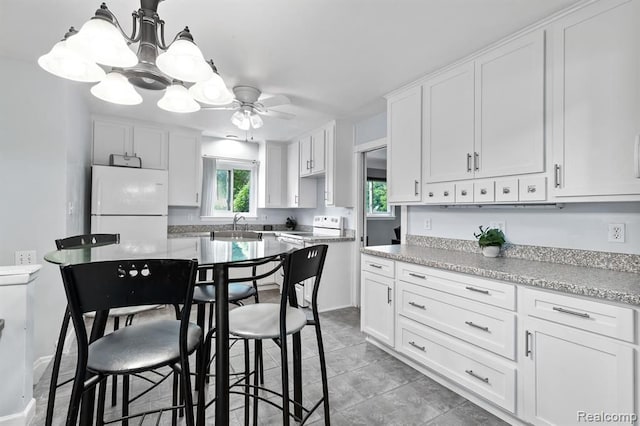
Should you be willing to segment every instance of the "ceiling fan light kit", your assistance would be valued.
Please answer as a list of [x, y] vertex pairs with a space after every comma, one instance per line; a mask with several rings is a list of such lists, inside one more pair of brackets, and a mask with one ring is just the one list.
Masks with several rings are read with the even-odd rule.
[[[40, 57], [37, 63], [45, 70], [62, 78], [84, 82], [101, 82], [90, 90], [93, 95], [105, 101], [125, 105], [134, 105], [142, 102], [142, 98], [133, 86], [151, 90], [166, 90], [165, 95], [158, 103], [159, 107], [172, 112], [194, 112], [201, 108], [194, 98], [197, 93], [199, 102], [220, 105], [231, 102], [233, 98], [212, 62], [205, 61], [203, 54], [194, 42], [188, 27], [177, 34], [172, 42], [167, 45], [164, 38], [164, 22], [156, 12], [160, 0], [140, 0], [141, 8], [133, 13], [133, 28], [130, 37], [124, 32], [117, 19], [103, 2], [92, 18], [77, 31], [72, 27], [62, 40], [52, 47], [50, 52]], [[190, 91], [185, 87], [183, 82], [201, 84], [205, 86]], [[137, 55], [130, 49], [129, 44], [139, 43]], [[98, 64], [111, 69], [106, 73]]]

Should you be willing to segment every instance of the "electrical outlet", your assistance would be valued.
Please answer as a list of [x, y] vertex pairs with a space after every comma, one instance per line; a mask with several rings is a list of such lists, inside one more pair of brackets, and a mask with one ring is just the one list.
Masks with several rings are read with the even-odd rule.
[[489, 228], [498, 229], [499, 229], [504, 233], [506, 233], [506, 222], [504, 221], [493, 221], [489, 223]]
[[431, 220], [432, 219], [428, 218], [424, 220], [424, 229], [426, 230], [430, 230], [432, 229], [432, 225]]
[[616, 242], [625, 243], [625, 224], [608, 224], [608, 242]]
[[17, 265], [34, 264], [36, 263], [36, 251], [34, 250], [27, 250], [25, 251], [16, 251], [15, 254], [15, 264]]

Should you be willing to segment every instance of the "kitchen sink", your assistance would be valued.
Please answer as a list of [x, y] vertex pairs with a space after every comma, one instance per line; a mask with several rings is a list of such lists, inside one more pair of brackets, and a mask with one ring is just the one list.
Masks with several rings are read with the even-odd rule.
[[230, 241], [228, 240], [239, 241], [244, 241], [242, 240], [250, 241], [261, 240], [263, 235], [259, 232], [252, 231], [232, 230], [224, 230], [222, 231], [213, 231], [210, 233], [211, 239]]

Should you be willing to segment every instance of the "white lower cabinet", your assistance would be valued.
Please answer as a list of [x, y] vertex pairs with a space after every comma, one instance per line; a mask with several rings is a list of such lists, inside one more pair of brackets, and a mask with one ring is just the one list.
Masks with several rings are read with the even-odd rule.
[[[638, 409], [637, 380], [638, 348], [636, 324], [637, 308], [549, 291], [533, 289], [505, 282], [362, 254], [362, 330], [374, 341], [391, 347], [390, 351], [422, 371], [464, 395], [478, 395], [476, 402], [509, 421], [543, 425], [567, 425], [588, 423], [592, 415], [634, 415]], [[503, 182], [511, 188], [516, 182]]]
[[394, 347], [394, 329], [395, 325], [394, 310], [394, 279], [385, 276], [363, 271], [362, 276], [362, 305], [361, 315], [362, 331], [375, 338], [379, 341], [389, 346]]
[[[602, 327], [598, 324], [604, 318], [588, 313], [604, 310], [611, 314], [620, 313], [606, 308], [611, 305], [587, 301], [587, 312], [577, 311], [576, 306], [582, 301], [574, 298], [573, 307], [565, 304], [569, 297], [536, 291], [525, 291], [524, 298], [528, 315], [524, 319], [523, 353], [524, 399], [526, 420], [537, 425], [571, 425], [585, 423], [584, 416], [597, 413], [628, 414], [635, 413], [636, 394], [635, 389], [635, 350], [632, 345], [588, 331], [590, 326], [570, 327], [574, 321], [583, 321], [599, 332]], [[565, 311], [551, 310], [547, 313], [560, 316], [551, 318], [554, 322], [533, 317], [545, 311], [541, 301], [554, 302], [553, 298], [558, 298], [552, 305]], [[626, 324], [617, 324], [624, 329], [634, 328], [632, 316]], [[607, 315], [607, 322], [618, 322], [615, 315]], [[633, 311], [627, 308], [617, 308], [623, 311]], [[603, 305], [599, 310], [592, 305]]]

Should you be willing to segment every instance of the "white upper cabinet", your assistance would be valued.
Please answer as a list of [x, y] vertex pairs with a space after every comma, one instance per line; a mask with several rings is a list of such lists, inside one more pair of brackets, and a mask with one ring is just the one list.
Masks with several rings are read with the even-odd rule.
[[142, 168], [159, 169], [166, 170], [168, 166], [168, 150], [167, 133], [164, 129], [150, 125], [142, 124], [136, 124], [124, 120], [96, 118], [93, 124], [93, 152], [92, 165], [109, 165], [110, 154], [137, 156], [141, 158]]
[[422, 140], [421, 136], [422, 130], [422, 93], [420, 85], [387, 98], [388, 163], [388, 202], [393, 203], [416, 202], [421, 200], [421, 164]]
[[553, 118], [554, 122], [553, 143], [553, 193], [559, 197], [602, 196], [640, 194], [640, 63], [640, 0], [618, 0], [596, 3], [568, 16], [554, 24], [553, 41], [554, 48], [553, 63]]
[[424, 181], [430, 183], [473, 178], [472, 159], [474, 148], [474, 63], [470, 62], [457, 67], [426, 82], [423, 87], [424, 148], [423, 157]]
[[323, 127], [300, 139], [300, 176], [312, 176], [325, 173], [325, 131]]
[[167, 132], [162, 129], [146, 126], [135, 126], [133, 129], [133, 150], [136, 156], [142, 158], [142, 168], [161, 169], [166, 170], [168, 166], [168, 151]]
[[180, 132], [170, 132], [169, 137], [169, 167], [168, 171], [169, 185], [168, 204], [171, 206], [199, 206], [201, 198], [200, 193], [202, 186], [202, 179], [201, 174], [202, 164], [201, 141], [200, 135], [196, 133]]
[[299, 166], [300, 156], [300, 146], [299, 142], [295, 142], [288, 145], [287, 150], [287, 182], [286, 186], [287, 196], [287, 207], [300, 208], [315, 208], [317, 203], [317, 183], [315, 179], [301, 179]]
[[269, 142], [260, 143], [259, 150], [260, 165], [259, 172], [258, 208], [273, 208], [286, 207], [286, 202], [285, 198], [286, 190], [286, 181], [284, 178], [285, 167], [284, 160], [285, 151], [283, 145]]
[[476, 128], [474, 159], [474, 177], [480, 178], [540, 172], [544, 170], [544, 32], [540, 30], [518, 38], [479, 57], [476, 61], [475, 73], [476, 83], [476, 96], [475, 100]]

